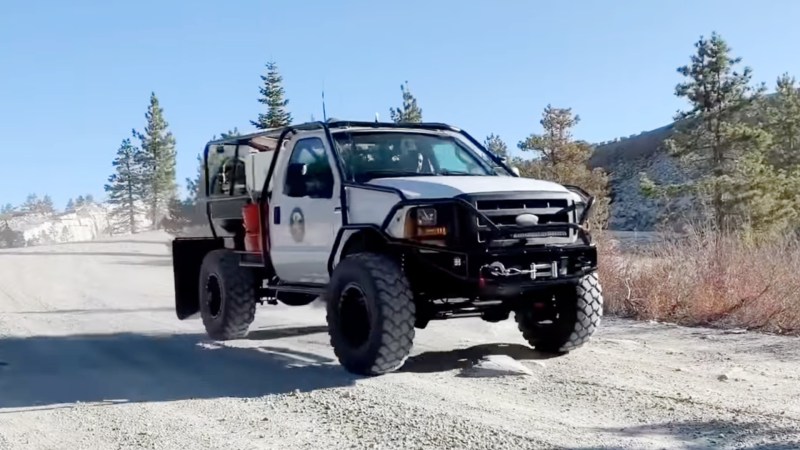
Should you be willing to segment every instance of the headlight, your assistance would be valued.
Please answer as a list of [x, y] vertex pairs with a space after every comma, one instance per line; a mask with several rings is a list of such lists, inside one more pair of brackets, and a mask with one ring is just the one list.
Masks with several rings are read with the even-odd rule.
[[388, 225], [386, 230], [388, 234], [396, 238], [418, 241], [433, 245], [445, 245], [445, 240], [450, 230], [448, 229], [453, 219], [453, 214], [449, 212], [452, 208], [447, 206], [442, 207], [426, 206], [409, 206], [397, 211]]
[[438, 210], [433, 207], [418, 207], [410, 210], [406, 219], [406, 223], [405, 238], [419, 240], [443, 239], [447, 234], [447, 228], [444, 224], [440, 224]]
[[438, 221], [437, 218], [437, 210], [434, 208], [417, 208], [412, 210], [416, 215], [416, 223], [418, 227], [435, 227]]

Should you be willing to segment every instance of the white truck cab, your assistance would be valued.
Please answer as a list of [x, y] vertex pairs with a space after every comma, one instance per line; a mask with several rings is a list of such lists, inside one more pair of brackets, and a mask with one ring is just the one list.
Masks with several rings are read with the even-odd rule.
[[173, 245], [177, 313], [181, 320], [200, 312], [209, 335], [223, 339], [242, 338], [253, 319], [257, 302], [303, 305], [321, 297], [326, 302], [332, 343], [342, 365], [356, 373], [379, 374], [399, 368], [410, 350], [416, 328], [424, 328], [430, 320], [474, 316], [490, 321], [505, 320], [512, 311], [526, 340], [542, 351], [567, 352], [588, 342], [602, 315], [602, 294], [596, 272], [597, 254], [585, 225], [594, 200], [580, 188], [522, 177], [463, 130], [444, 124], [399, 124], [331, 121], [297, 125], [209, 143], [205, 151], [206, 176], [204, 200], [209, 221], [209, 237], [176, 240]]

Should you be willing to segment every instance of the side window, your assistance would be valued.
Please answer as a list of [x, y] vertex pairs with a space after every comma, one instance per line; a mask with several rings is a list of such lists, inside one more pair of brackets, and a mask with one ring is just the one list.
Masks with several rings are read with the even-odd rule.
[[241, 159], [236, 160], [233, 158], [223, 158], [218, 165], [208, 165], [211, 173], [211, 180], [209, 194], [214, 197], [246, 194], [245, 168], [244, 163]]
[[333, 172], [322, 140], [316, 137], [302, 139], [297, 142], [292, 151], [287, 169], [284, 191], [285, 196], [294, 197], [332, 198], [334, 185]]

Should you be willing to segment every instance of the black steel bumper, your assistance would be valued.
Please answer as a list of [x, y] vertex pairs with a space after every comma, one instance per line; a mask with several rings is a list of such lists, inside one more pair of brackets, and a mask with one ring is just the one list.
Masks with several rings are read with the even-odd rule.
[[434, 297], [464, 297], [488, 299], [516, 298], [557, 285], [577, 283], [581, 278], [597, 269], [597, 251], [594, 245], [575, 244], [562, 246], [523, 247], [493, 251], [460, 253], [444, 250], [440, 251], [413, 249], [405, 249], [406, 268], [417, 283]]

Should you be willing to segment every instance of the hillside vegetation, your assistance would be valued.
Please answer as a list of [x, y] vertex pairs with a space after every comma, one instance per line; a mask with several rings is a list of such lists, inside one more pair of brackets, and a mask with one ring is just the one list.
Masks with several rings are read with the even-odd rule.
[[680, 231], [675, 239], [659, 241], [642, 252], [619, 252], [610, 241], [603, 242], [601, 266], [611, 312], [638, 318], [672, 321], [689, 325], [724, 325], [800, 334], [800, 285], [796, 272], [800, 254], [800, 99], [796, 80], [786, 73], [777, 79], [774, 94], [765, 95], [766, 85], [752, 83], [752, 69], [741, 65], [741, 58], [732, 56], [728, 44], [716, 33], [710, 39], [700, 38], [688, 64], [677, 69], [685, 80], [677, 85], [674, 94], [688, 101], [688, 108], [678, 113], [673, 124], [633, 138], [601, 145], [588, 164], [609, 169], [613, 182], [611, 224], [623, 229], [670, 229]]

